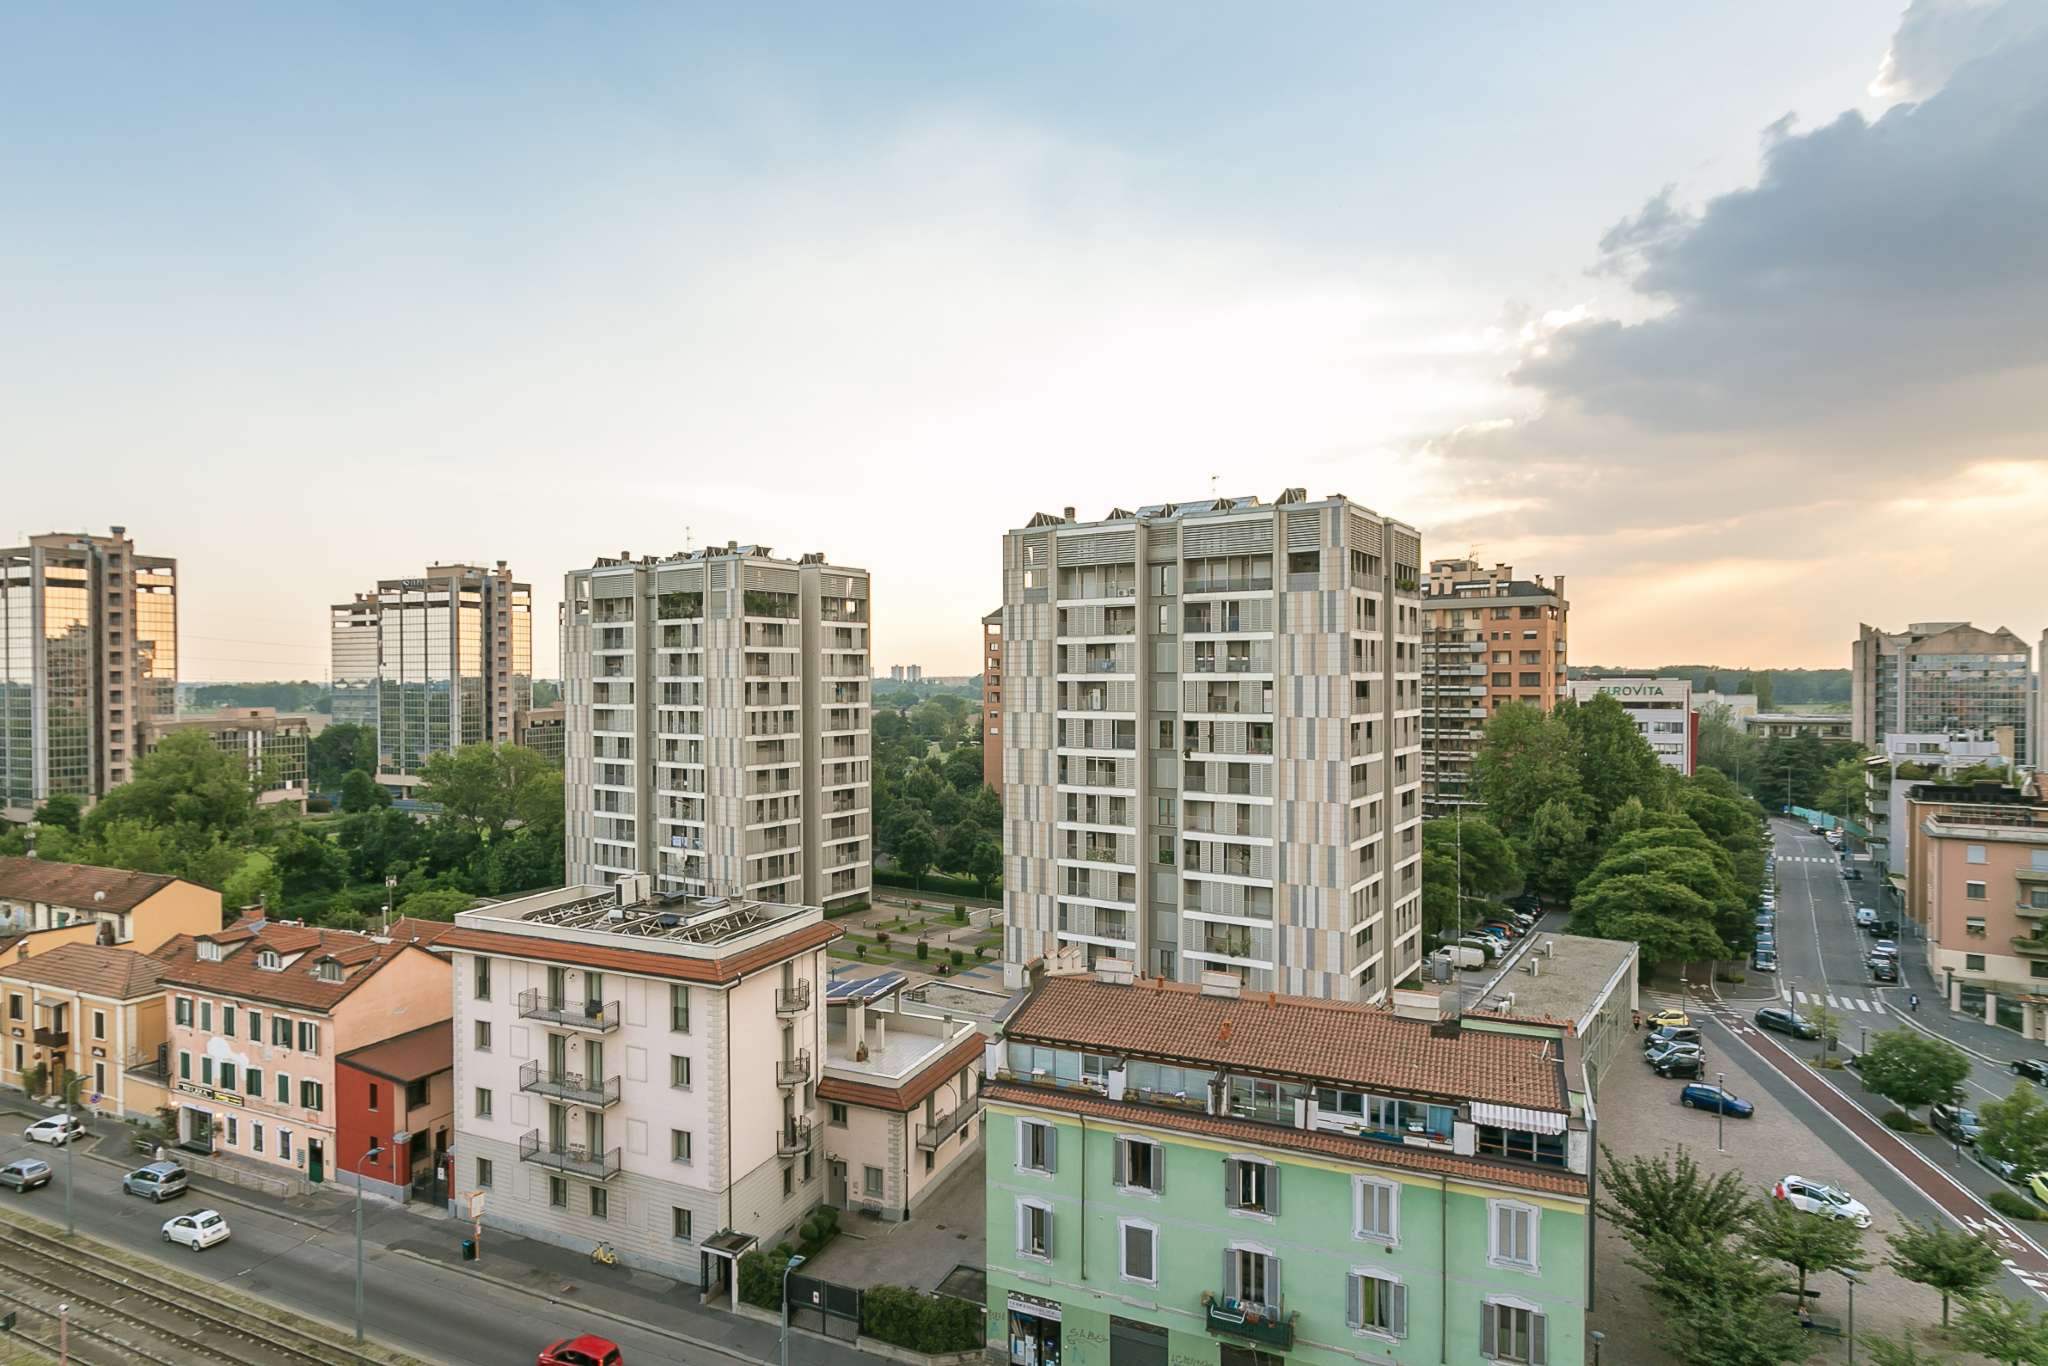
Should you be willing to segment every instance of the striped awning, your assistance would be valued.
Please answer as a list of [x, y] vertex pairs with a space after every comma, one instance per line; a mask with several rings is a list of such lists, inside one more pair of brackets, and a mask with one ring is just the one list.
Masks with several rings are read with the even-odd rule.
[[1563, 1114], [1484, 1102], [1474, 1102], [1471, 1108], [1474, 1122], [1481, 1125], [1546, 1134], [1559, 1134], [1566, 1130], [1568, 1117]]

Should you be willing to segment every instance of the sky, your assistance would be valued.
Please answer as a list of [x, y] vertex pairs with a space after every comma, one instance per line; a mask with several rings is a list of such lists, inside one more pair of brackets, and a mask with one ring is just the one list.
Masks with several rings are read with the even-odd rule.
[[1466, 555], [1567, 579], [1576, 662], [1845, 667], [1856, 624], [1964, 617], [2034, 635], [2047, 625], [2034, 556], [2048, 478], [2048, 0], [1831, 0], [1703, 5], [1068, 3], [19, 6], [0, 25], [0, 536], [127, 525], [141, 551], [180, 559], [184, 678], [323, 677], [327, 604], [435, 561], [507, 562], [537, 589], [537, 670], [552, 675], [561, 574], [604, 554], [664, 554], [730, 539], [871, 569], [877, 665], [974, 672], [981, 615], [999, 603], [1000, 536], [1034, 515], [1230, 494], [1341, 493], [1422, 528], [1425, 556]]

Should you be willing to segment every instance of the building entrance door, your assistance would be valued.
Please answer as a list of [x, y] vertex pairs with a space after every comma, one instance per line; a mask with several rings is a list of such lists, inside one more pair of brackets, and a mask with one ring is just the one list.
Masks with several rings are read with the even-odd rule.
[[1109, 1346], [1111, 1366], [1168, 1366], [1168, 1329], [1113, 1315], [1110, 1320]]
[[309, 1181], [317, 1184], [322, 1182], [324, 1177], [324, 1148], [322, 1140], [316, 1138], [307, 1140], [307, 1168]]
[[847, 1167], [844, 1161], [832, 1158], [828, 1163], [828, 1183], [826, 1204], [838, 1209], [847, 1209]]

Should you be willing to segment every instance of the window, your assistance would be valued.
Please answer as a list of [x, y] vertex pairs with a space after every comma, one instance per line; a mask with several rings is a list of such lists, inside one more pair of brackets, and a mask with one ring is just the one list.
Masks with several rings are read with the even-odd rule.
[[191, 1054], [186, 1051], [181, 1051], [179, 1055], [179, 1079], [189, 1081], [191, 1077]]
[[1119, 1274], [1123, 1279], [1148, 1284], [1156, 1284], [1156, 1227], [1142, 1220], [1119, 1220]]
[[1050, 1174], [1057, 1170], [1056, 1161], [1057, 1134], [1053, 1127], [1045, 1122], [1021, 1119], [1018, 1122], [1018, 1146], [1017, 1165], [1019, 1169], [1037, 1171]]
[[1151, 566], [1152, 587], [1151, 591], [1158, 595], [1171, 595], [1175, 593], [1176, 566], [1171, 564]]
[[690, 998], [688, 985], [670, 984], [670, 999], [671, 1031], [686, 1034], [690, 1031]]
[[94, 1067], [94, 1090], [104, 1096], [107, 1092], [106, 1077], [106, 1067], [105, 1063], [95, 1062]]
[[252, 1009], [247, 1012], [248, 1022], [248, 1036], [251, 1041], [260, 1043], [263, 1037], [262, 1028], [262, 1012]]
[[1986, 883], [1982, 881], [1967, 881], [1965, 885], [1966, 889], [1966, 898], [1973, 900], [1986, 900]]
[[1531, 1366], [1547, 1366], [1545, 1316], [1531, 1307], [1517, 1303], [1489, 1301], [1482, 1306], [1481, 1355], [1493, 1361]]
[[94, 1010], [93, 1015], [93, 1024], [92, 1037], [96, 1040], [104, 1040], [106, 1036], [106, 1017], [104, 1011]]
[[1232, 1158], [1224, 1161], [1226, 1206], [1231, 1209], [1262, 1214], [1270, 1216], [1278, 1213], [1278, 1168], [1269, 1163], [1252, 1159]]
[[[174, 1015], [175, 1023], [180, 1026], [190, 1026], [192, 1022], [192, 1001], [188, 998], [179, 997], [174, 999]], [[19, 1020], [23, 1018], [23, 997], [17, 994], [9, 997], [9, 1013], [11, 1019]]]
[[237, 1010], [235, 1006], [230, 1004], [223, 1004], [221, 1011], [221, 1033], [225, 1036], [232, 1038], [236, 1033], [236, 1018]]
[[692, 1237], [692, 1215], [690, 1210], [680, 1207], [672, 1207], [672, 1237], [681, 1241], [690, 1241]]
[[551, 1175], [548, 1179], [549, 1187], [548, 1199], [550, 1207], [566, 1208], [568, 1196], [568, 1184], [565, 1178]]
[[378, 1083], [368, 1083], [368, 1109], [373, 1112], [379, 1111], [379, 1093], [380, 1089]]
[[284, 1160], [289, 1160], [292, 1155], [291, 1148], [292, 1130], [280, 1128], [277, 1135], [278, 1156]]
[[1225, 1297], [1244, 1303], [1272, 1307], [1276, 1312], [1281, 1300], [1278, 1258], [1265, 1249], [1253, 1246], [1233, 1246], [1225, 1249]]
[[2030, 975], [2035, 978], [2048, 978], [2048, 963], [2037, 959], [2029, 962]]
[[289, 1049], [292, 1044], [293, 1034], [291, 1021], [283, 1017], [272, 1016], [272, 1046]]
[[474, 963], [474, 980], [473, 995], [476, 1000], [489, 1000], [491, 996], [491, 959], [479, 956]]
[[1979, 844], [1971, 844], [1966, 846], [1966, 861], [1971, 864], [1986, 864], [1988, 860], [1986, 846]]
[[671, 1157], [674, 1162], [686, 1164], [693, 1162], [693, 1143], [691, 1131], [672, 1128], [671, 1133]]
[[1965, 971], [1980, 972], [1985, 971], [1985, 955], [1979, 954], [1965, 954]]
[[248, 1095], [261, 1099], [265, 1093], [263, 1085], [263, 1073], [261, 1069], [255, 1068], [250, 1068], [245, 1070], [245, 1090]]
[[480, 1158], [476, 1159], [476, 1178], [477, 1186], [481, 1189], [489, 1189], [493, 1186], [494, 1169], [491, 1159]]
[[828, 1126], [845, 1128], [848, 1124], [848, 1112], [846, 1104], [835, 1102], [828, 1102]]
[[1981, 937], [1986, 934], [1986, 921], [1984, 917], [1966, 917], [1966, 933], [1972, 936]]
[[1017, 1249], [1020, 1255], [1046, 1260], [1052, 1257], [1052, 1212], [1050, 1207], [1036, 1201], [1020, 1200], [1017, 1205]]
[[1117, 1144], [1117, 1184], [1125, 1189], [1156, 1193], [1163, 1189], [1163, 1150], [1159, 1144], [1135, 1139], [1118, 1139]]
[[[268, 949], [258, 951], [256, 965], [260, 970], [273, 971], [281, 970], [282, 962], [277, 952]], [[280, 1145], [280, 1155], [283, 1155], [284, 1143], [281, 1130]]]
[[299, 1021], [298, 1026], [298, 1050], [313, 1055], [319, 1054], [319, 1026], [311, 1021]]
[[488, 1052], [492, 1050], [492, 1039], [491, 1020], [476, 1020], [474, 1028], [474, 1045], [475, 1051]]
[[409, 1109], [422, 1107], [428, 1103], [430, 1092], [430, 1079], [422, 1078], [407, 1083], [405, 1101]]
[[203, 1032], [212, 1032], [212, 1002], [202, 1000], [199, 1004], [199, 1019], [198, 1028]]
[[[19, 1021], [25, 1018], [25, 997], [18, 993], [10, 993], [8, 1011], [10, 1019]], [[189, 1024], [189, 1002], [179, 997], [175, 1004], [178, 1024]]]
[[1354, 1237], [1394, 1242], [1398, 1236], [1399, 1184], [1394, 1182], [1361, 1177], [1354, 1179]]
[[231, 1147], [238, 1146], [238, 1139], [237, 1134], [238, 1128], [236, 1116], [226, 1116], [226, 1144]]
[[1162, 865], [1172, 865], [1175, 861], [1175, 839], [1173, 835], [1168, 833], [1163, 833], [1156, 836], [1157, 843], [1156, 850], [1156, 862]]
[[682, 1055], [672, 1055], [670, 1071], [671, 1075], [671, 1086], [678, 1089], [688, 1089], [691, 1085], [691, 1077], [690, 1058]]
[[237, 1064], [229, 1061], [222, 1061], [219, 1068], [219, 1084], [222, 1089], [231, 1091], [237, 1089]]
[[254, 1153], [262, 1153], [264, 1149], [264, 1132], [262, 1122], [251, 1120], [251, 1148]]
[[302, 1080], [300, 1084], [300, 1103], [303, 1108], [317, 1112], [324, 1108], [324, 1084], [317, 1081]]
[[492, 1094], [489, 1088], [477, 1087], [475, 1093], [474, 1113], [477, 1118], [489, 1118], [492, 1114]]
[[200, 1061], [201, 1071], [201, 1084], [212, 1086], [214, 1079], [214, 1059], [210, 1056], [202, 1056]]
[[594, 1185], [588, 1188], [590, 1214], [594, 1219], [608, 1219], [608, 1191], [604, 1186]]
[[278, 1104], [287, 1105], [291, 1103], [292, 1092], [291, 1087], [291, 1077], [281, 1072], [276, 1075], [275, 1097]]
[[1537, 1237], [1538, 1211], [1533, 1207], [1507, 1201], [1492, 1201], [1490, 1205], [1490, 1264], [1535, 1271], [1538, 1264]]
[[1387, 1278], [1374, 1271], [1353, 1271], [1348, 1278], [1347, 1322], [1356, 1332], [1381, 1334], [1396, 1338], [1405, 1336], [1405, 1287], [1401, 1282]]
[[782, 1178], [783, 1196], [788, 1197], [794, 1194], [794, 1171], [792, 1167], [785, 1166], [782, 1170]]

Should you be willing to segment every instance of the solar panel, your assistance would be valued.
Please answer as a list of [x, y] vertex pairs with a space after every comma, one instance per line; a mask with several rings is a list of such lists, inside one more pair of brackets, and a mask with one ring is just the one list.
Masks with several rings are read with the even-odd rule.
[[848, 1003], [877, 999], [897, 989], [907, 981], [905, 973], [893, 972], [853, 979], [834, 980], [827, 989], [827, 1001]]

